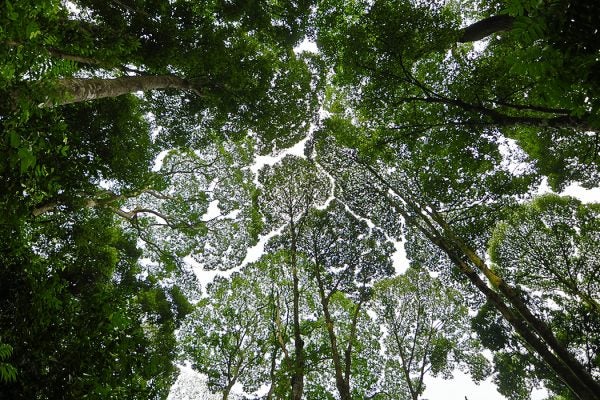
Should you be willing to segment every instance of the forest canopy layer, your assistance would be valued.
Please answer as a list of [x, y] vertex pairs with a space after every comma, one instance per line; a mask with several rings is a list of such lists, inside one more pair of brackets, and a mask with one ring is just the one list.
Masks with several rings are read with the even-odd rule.
[[[528, 399], [534, 388], [545, 387], [549, 399], [598, 400], [600, 396], [600, 205], [557, 194], [570, 185], [596, 190], [600, 184], [600, 3], [595, 1], [539, 0], [5, 0], [0, 6], [0, 395], [1, 399], [166, 399], [178, 374], [177, 363], [188, 362], [207, 378], [208, 389], [226, 399], [241, 391], [250, 399], [421, 399], [427, 376], [449, 379], [458, 368], [477, 383], [491, 377], [502, 395], [511, 400]], [[291, 146], [304, 146], [303, 154], [288, 155]], [[217, 277], [205, 286], [198, 281], [209, 273]], [[317, 47], [317, 52], [301, 51], [306, 41]]]

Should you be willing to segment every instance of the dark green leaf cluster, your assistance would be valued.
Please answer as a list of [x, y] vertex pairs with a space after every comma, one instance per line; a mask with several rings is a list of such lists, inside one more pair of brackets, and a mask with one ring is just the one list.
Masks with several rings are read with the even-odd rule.
[[19, 236], [4, 233], [2, 250], [0, 332], [4, 342], [12, 346], [12, 354], [8, 361], [16, 369], [17, 379], [1, 387], [0, 393], [6, 398], [124, 398], [163, 398], [175, 378], [173, 356], [175, 317], [171, 311], [172, 306], [162, 289], [151, 281], [142, 279], [138, 258], [140, 254], [133, 239], [112, 224], [110, 215], [74, 214], [61, 224], [27, 224]]

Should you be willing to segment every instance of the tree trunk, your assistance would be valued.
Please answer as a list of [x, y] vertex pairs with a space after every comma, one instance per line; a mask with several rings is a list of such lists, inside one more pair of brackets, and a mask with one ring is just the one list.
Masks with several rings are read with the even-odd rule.
[[478, 41], [498, 32], [505, 31], [512, 29], [515, 19], [516, 18], [508, 15], [499, 15], [495, 16], [492, 16], [472, 24], [460, 30], [460, 36], [457, 42], [464, 43]]
[[272, 400], [274, 396], [275, 389], [276, 383], [276, 379], [275, 375], [277, 367], [277, 346], [274, 346], [274, 347], [271, 358], [271, 364], [269, 373], [270, 383], [269, 389], [267, 394], [266, 396], [266, 400]]
[[[600, 400], [600, 386], [582, 365], [561, 345], [545, 322], [534, 316], [527, 306], [513, 288], [508, 285], [504, 280], [489, 269], [485, 263], [475, 252], [452, 233], [447, 224], [437, 214], [435, 219], [442, 227], [444, 234], [450, 236], [449, 240], [443, 236], [435, 235], [431, 236], [433, 242], [444, 251], [459, 269], [486, 297], [521, 336], [548, 365], [575, 395], [582, 400]], [[509, 301], [507, 305], [498, 293], [485, 284], [473, 269], [467, 264], [467, 260], [484, 274], [491, 286], [497, 290]]]
[[305, 366], [304, 351], [304, 342], [302, 338], [300, 329], [299, 302], [300, 293], [299, 292], [299, 281], [297, 267], [296, 250], [297, 250], [295, 226], [292, 215], [290, 221], [291, 243], [291, 260], [293, 287], [293, 310], [294, 344], [295, 353], [291, 383], [293, 400], [302, 400], [304, 385], [304, 370]]
[[333, 324], [328, 305], [329, 305], [329, 298], [325, 295], [324, 284], [319, 270], [320, 266], [316, 263], [315, 268], [315, 273], [319, 290], [319, 295], [330, 343], [335, 373], [335, 382], [341, 400], [351, 400], [349, 380], [345, 379], [336, 337]]
[[222, 393], [222, 400], [228, 400], [229, 394], [233, 385], [234, 384], [228, 384], [224, 389]]
[[189, 82], [179, 77], [172, 75], [150, 76], [129, 76], [110, 79], [105, 79], [93, 78], [89, 79], [79, 78], [67, 78], [63, 79], [58, 82], [59, 90], [61, 97], [58, 99], [49, 100], [41, 106], [45, 107], [50, 107], [104, 98], [111, 97], [115, 97], [126, 94], [143, 91], [171, 89], [188, 90], [195, 90]]
[[497, 293], [490, 288], [468, 264], [446, 247], [445, 243], [437, 243], [449, 256], [453, 262], [459, 269], [486, 297], [489, 302], [500, 312], [503, 317], [515, 330], [533, 351], [535, 351], [556, 374], [563, 383], [581, 400], [598, 400], [598, 395], [584, 382], [586, 381], [569, 367], [559, 355], [557, 356], [550, 351], [548, 344], [543, 341], [532, 331], [531, 327], [522, 315], [518, 315], [512, 310], [508, 306]]

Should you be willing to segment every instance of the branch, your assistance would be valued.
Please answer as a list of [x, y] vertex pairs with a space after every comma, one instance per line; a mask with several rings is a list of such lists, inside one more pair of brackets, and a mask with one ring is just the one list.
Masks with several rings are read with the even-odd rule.
[[512, 29], [515, 19], [516, 18], [508, 15], [498, 15], [496, 16], [492, 16], [472, 24], [460, 30], [461, 35], [458, 40], [459, 43], [464, 43], [477, 41], [485, 38], [495, 33], [503, 31], [508, 31]]
[[554, 108], [532, 105], [526, 105], [514, 104], [499, 100], [493, 101], [493, 102], [494, 103], [506, 107], [518, 110], [527, 110], [545, 113], [560, 114], [569, 115], [570, 111], [566, 109], [562, 108]]

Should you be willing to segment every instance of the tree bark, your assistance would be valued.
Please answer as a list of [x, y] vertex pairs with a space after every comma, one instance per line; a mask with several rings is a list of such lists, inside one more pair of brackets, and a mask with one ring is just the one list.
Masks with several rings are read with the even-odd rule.
[[232, 388], [234, 383], [231, 383], [225, 387], [222, 393], [222, 400], [228, 400], [231, 389]]
[[296, 229], [293, 218], [293, 214], [290, 215], [291, 249], [291, 260], [293, 287], [293, 314], [294, 346], [295, 354], [291, 381], [292, 395], [293, 400], [302, 400], [304, 385], [304, 371], [305, 367], [304, 344], [300, 330], [299, 301], [300, 296], [299, 289], [299, 280], [297, 268], [297, 261], [296, 256], [297, 246]]
[[474, 23], [460, 30], [460, 36], [457, 42], [464, 43], [478, 41], [498, 32], [507, 31], [512, 29], [515, 19], [516, 18], [508, 15], [498, 15], [489, 17]]
[[[471, 124], [492, 125], [503, 127], [508, 127], [522, 125], [543, 128], [547, 127], [558, 128], [567, 128], [588, 131], [597, 131], [597, 127], [590, 123], [588, 119], [589, 115], [585, 113], [583, 117], [577, 117], [564, 114], [568, 111], [561, 109], [557, 109], [553, 111], [547, 107], [543, 112], [552, 115], [542, 116], [516, 115], [509, 115], [495, 108], [491, 108], [478, 104], [473, 104], [457, 99], [447, 97], [437, 94], [421, 97], [408, 97], [400, 98], [398, 102], [411, 103], [416, 103], [420, 102], [434, 104], [441, 104], [456, 107], [466, 112], [472, 113], [479, 117], [483, 116], [487, 118], [489, 122], [483, 122], [479, 119], [476, 121], [465, 121], [465, 125]], [[535, 111], [539, 111], [544, 108], [533, 105], [525, 106], [521, 105], [512, 105], [510, 108]]]
[[147, 76], [129, 76], [110, 79], [105, 79], [93, 78], [89, 79], [81, 78], [67, 78], [63, 79], [58, 82], [60, 98], [50, 100], [41, 105], [44, 107], [50, 107], [110, 97], [115, 97], [140, 91], [161, 90], [169, 89], [190, 90], [197, 91], [188, 81], [179, 77], [172, 75], [163, 75], [155, 76], [149, 75]]

